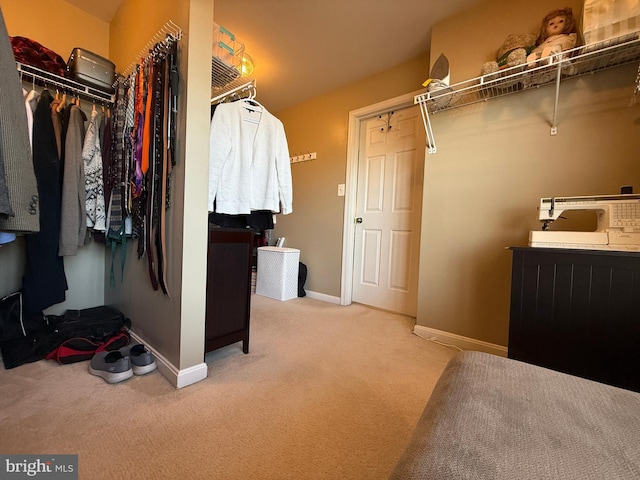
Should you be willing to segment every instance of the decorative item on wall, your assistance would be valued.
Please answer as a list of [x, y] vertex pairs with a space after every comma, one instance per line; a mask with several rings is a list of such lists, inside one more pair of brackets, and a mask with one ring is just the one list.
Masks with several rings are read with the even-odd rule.
[[307, 161], [314, 160], [318, 157], [316, 152], [307, 152], [306, 154], [296, 155], [290, 157], [290, 162], [291, 164], [304, 162]]

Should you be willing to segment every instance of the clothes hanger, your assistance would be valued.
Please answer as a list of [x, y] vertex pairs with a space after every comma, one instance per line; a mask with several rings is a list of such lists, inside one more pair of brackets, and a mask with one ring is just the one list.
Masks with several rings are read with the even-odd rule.
[[255, 99], [256, 92], [257, 94], [255, 87], [251, 87], [251, 88], [249, 92], [249, 96], [244, 98], [243, 101], [244, 103], [249, 105], [252, 107], [253, 111], [261, 111], [265, 108]]
[[59, 104], [56, 108], [57, 113], [59, 113], [65, 108], [66, 104], [66, 92], [63, 91], [63, 94]]

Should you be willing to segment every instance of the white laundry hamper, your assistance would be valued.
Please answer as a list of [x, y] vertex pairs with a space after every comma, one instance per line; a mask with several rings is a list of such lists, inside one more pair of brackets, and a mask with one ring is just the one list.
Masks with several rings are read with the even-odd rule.
[[274, 247], [259, 247], [257, 250], [257, 268], [256, 289], [254, 293], [283, 301], [292, 299], [298, 297], [298, 279], [300, 250], [294, 248]]

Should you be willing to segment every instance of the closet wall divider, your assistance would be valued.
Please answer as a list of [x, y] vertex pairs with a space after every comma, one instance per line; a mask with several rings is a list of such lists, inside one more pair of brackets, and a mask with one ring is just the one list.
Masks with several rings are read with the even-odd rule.
[[[106, 241], [114, 248], [118, 244], [122, 245], [121, 260], [121, 275], [124, 275], [126, 237], [137, 238], [137, 259], [146, 258], [150, 283], [154, 290], [160, 289], [168, 296], [169, 291], [166, 279], [166, 210], [170, 207], [171, 175], [175, 160], [176, 121], [178, 86], [178, 65], [177, 42], [182, 38], [182, 30], [171, 20], [159, 30], [138, 54], [138, 63], [131, 64], [125, 71], [130, 73], [126, 76], [120, 74], [115, 83], [116, 92], [114, 145], [115, 151], [110, 181], [114, 188], [111, 199], [112, 215]], [[109, 282], [115, 283], [113, 257]]]

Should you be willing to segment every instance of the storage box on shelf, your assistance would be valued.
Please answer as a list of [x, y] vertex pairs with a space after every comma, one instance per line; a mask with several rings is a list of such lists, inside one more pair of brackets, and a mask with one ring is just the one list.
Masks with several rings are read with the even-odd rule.
[[242, 59], [244, 51], [244, 44], [236, 38], [234, 34], [222, 26], [214, 25], [214, 31], [212, 49], [212, 87], [224, 87], [242, 75]]
[[610, 45], [627, 41], [637, 38], [637, 30], [640, 23], [640, 2], [633, 0], [585, 0], [582, 13], [581, 27], [584, 43], [587, 47], [600, 45], [606, 42]]
[[115, 64], [108, 59], [98, 55], [85, 49], [76, 47], [71, 52], [67, 65], [67, 73], [69, 77], [82, 84], [87, 86], [110, 94], [114, 94], [115, 70]]

